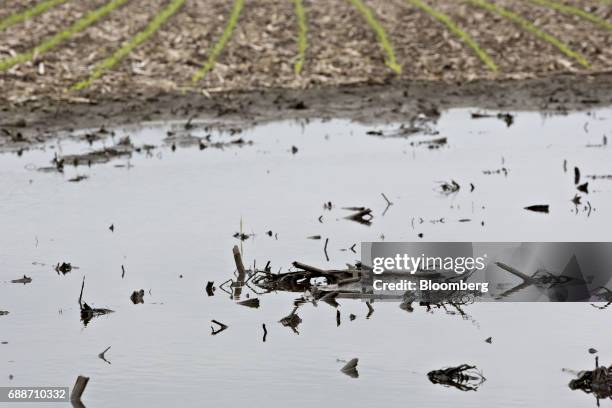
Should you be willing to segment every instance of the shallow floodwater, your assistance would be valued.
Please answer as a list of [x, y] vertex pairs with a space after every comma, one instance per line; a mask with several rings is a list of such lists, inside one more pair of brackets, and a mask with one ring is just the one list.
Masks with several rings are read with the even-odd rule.
[[[82, 152], [114, 143], [111, 139], [89, 145], [64, 139], [36, 150], [0, 156], [0, 309], [11, 312], [0, 320], [0, 357], [0, 386], [72, 386], [79, 373], [91, 378], [83, 398], [87, 407], [250, 406], [256, 407], [371, 406], [406, 407], [561, 407], [596, 406], [594, 397], [567, 388], [572, 376], [561, 369], [593, 369], [594, 361], [587, 348], [597, 348], [602, 364], [612, 364], [610, 310], [598, 310], [587, 304], [475, 304], [464, 307], [470, 318], [418, 307], [410, 314], [393, 303], [374, 303], [375, 312], [366, 320], [367, 306], [359, 300], [340, 300], [341, 324], [337, 325], [335, 309], [325, 303], [301, 305], [298, 312], [302, 320], [297, 334], [278, 322], [292, 311], [296, 293], [262, 294], [259, 310], [238, 305], [218, 285], [234, 276], [233, 245], [241, 245], [245, 264], [287, 270], [293, 260], [324, 268], [342, 268], [358, 260], [360, 241], [609, 241], [612, 222], [612, 179], [586, 177], [612, 174], [610, 147], [602, 141], [612, 133], [612, 110], [547, 117], [536, 113], [517, 113], [511, 126], [495, 118], [471, 119], [472, 108], [446, 111], [434, 127], [438, 135], [394, 138], [365, 134], [373, 129], [392, 133], [400, 124], [365, 126], [338, 120], [273, 123], [244, 130], [239, 136], [212, 132], [212, 139], [228, 141], [240, 137], [254, 144], [221, 149], [171, 148], [161, 142], [167, 131], [183, 124], [153, 124], [138, 128], [115, 129], [115, 141], [128, 134], [134, 144], [156, 144], [158, 149], [94, 166], [65, 167], [64, 173], [38, 171], [57, 154]], [[487, 380], [476, 392], [464, 392], [428, 382], [427, 371], [464, 363], [477, 365]], [[87, 277], [83, 297], [90, 305], [116, 310], [82, 325], [77, 302], [83, 276]], [[375, 215], [370, 227], [345, 219], [351, 206], [370, 207]], [[344, 360], [359, 357], [359, 379], [339, 372]], [[589, 181], [589, 195], [575, 191], [574, 166], [580, 167], [582, 182]], [[54, 271], [57, 262], [70, 262], [76, 268], [64, 276]], [[440, 184], [454, 180], [462, 187], [456, 193], [444, 194]], [[229, 325], [228, 329], [211, 337], [211, 318]], [[418, 141], [447, 137], [447, 144], [431, 149]], [[144, 288], [144, 304], [133, 305], [129, 294]], [[550, 213], [528, 212], [524, 206], [550, 204]], [[206, 281], [214, 281], [217, 289], [211, 298], [205, 292]], [[33, 279], [28, 285], [10, 283], [25, 274]], [[239, 231], [255, 235], [242, 242], [232, 236]], [[209, 132], [197, 127], [189, 133], [203, 137]], [[578, 207], [570, 201], [578, 192], [582, 198]], [[76, 175], [89, 176], [80, 182], [67, 182]], [[97, 357], [108, 346], [107, 363]], [[257, 295], [245, 288], [241, 300]], [[383, 193], [394, 203], [388, 209]], [[263, 322], [269, 334], [263, 343]], [[356, 242], [357, 254], [348, 250]]]

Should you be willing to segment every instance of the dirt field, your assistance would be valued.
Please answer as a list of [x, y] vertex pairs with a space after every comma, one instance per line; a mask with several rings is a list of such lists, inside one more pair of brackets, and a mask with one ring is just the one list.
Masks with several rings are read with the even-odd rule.
[[[48, 130], [113, 121], [117, 123], [168, 116], [201, 115], [262, 119], [278, 116], [278, 108], [309, 98], [301, 115], [335, 114], [381, 117], [362, 108], [373, 107], [390, 113], [406, 112], [424, 104], [439, 107], [447, 104], [449, 95], [457, 103], [540, 108], [556, 104], [561, 109], [580, 107], [586, 102], [607, 104], [612, 62], [612, 5], [598, 0], [555, 1], [556, 5], [572, 6], [570, 10], [551, 6], [548, 0], [504, 0], [486, 1], [495, 10], [482, 6], [483, 0], [427, 0], [336, 0], [322, 1], [240, 0], [232, 1], [210, 0], [112, 0], [116, 5], [87, 23], [78, 25], [107, 4], [104, 0], [64, 1], [5, 25], [13, 16], [33, 10], [41, 0], [16, 0], [0, 7], [0, 124], [11, 133], [16, 124], [32, 133], [38, 125]], [[153, 27], [149, 25], [173, 5], [179, 7]], [[75, 90], [75, 84], [91, 79], [83, 89]], [[508, 99], [508, 93], [533, 100]], [[302, 8], [305, 19], [300, 23], [298, 5]], [[353, 105], [344, 105], [348, 91]], [[300, 52], [300, 33], [304, 47]], [[148, 30], [146, 38], [137, 37]], [[201, 71], [208, 62], [210, 70]], [[90, 77], [98, 69], [98, 77]]]

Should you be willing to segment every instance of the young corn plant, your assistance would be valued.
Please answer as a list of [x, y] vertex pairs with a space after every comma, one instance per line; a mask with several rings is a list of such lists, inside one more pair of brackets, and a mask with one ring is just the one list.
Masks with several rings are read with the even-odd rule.
[[361, 0], [349, 0], [352, 4], [363, 16], [367, 23], [376, 34], [381, 47], [382, 47], [386, 55], [385, 62], [386, 65], [397, 74], [401, 74], [401, 66], [397, 61], [393, 48], [382, 25], [378, 22], [371, 9], [364, 4]]
[[69, 0], [47, 0], [39, 3], [23, 11], [15, 13], [0, 21], [0, 31], [5, 29], [16, 24], [18, 24], [38, 15], [43, 13], [49, 9], [64, 3]]
[[534, 24], [513, 12], [486, 0], [465, 0], [473, 5], [499, 15], [505, 18], [544, 41], [555, 47], [566, 56], [571, 58], [578, 62], [583, 67], [588, 68], [590, 65], [587, 59], [580, 53], [571, 49], [568, 45], [555, 37], [537, 28]]
[[295, 14], [297, 19], [298, 27], [298, 53], [297, 58], [294, 65], [294, 71], [297, 76], [301, 73], [305, 60], [305, 54], [307, 47], [307, 24], [306, 19], [305, 10], [303, 6], [302, 0], [294, 0]]
[[612, 23], [594, 14], [588, 12], [580, 8], [563, 4], [555, 1], [547, 0], [531, 0], [532, 3], [545, 7], [558, 11], [562, 13], [573, 15], [589, 21], [605, 29], [612, 31]]
[[235, 0], [233, 6], [228, 22], [220, 38], [214, 45], [210, 52], [207, 60], [203, 66], [192, 76], [192, 82], [197, 82], [206, 76], [207, 73], [214, 68], [217, 60], [231, 36], [236, 26], [242, 10], [244, 6], [244, 0]]
[[407, 0], [408, 2], [417, 7], [443, 24], [454, 34], [462, 40], [467, 46], [471, 48], [482, 62], [493, 72], [498, 72], [498, 67], [493, 60], [485, 50], [481, 48], [479, 44], [466, 32], [462, 29], [447, 15], [433, 8], [421, 0]]
[[137, 47], [148, 39], [161, 28], [163, 24], [181, 8], [186, 0], [173, 0], [159, 13], [158, 13], [145, 29], [137, 34], [120, 48], [110, 56], [95, 66], [89, 78], [82, 80], [74, 85], [69, 89], [76, 91], [84, 89], [88, 87], [96, 80], [102, 77], [107, 71], [111, 69], [130, 53]]
[[85, 29], [111, 12], [129, 0], [111, 0], [109, 3], [89, 13], [75, 22], [68, 28], [46, 39], [41, 43], [30, 50], [0, 61], [0, 72], [6, 71], [16, 65], [22, 63], [27, 62], [33, 59], [35, 55], [40, 55], [45, 53], [54, 48], [63, 42], [69, 39], [76, 34]]

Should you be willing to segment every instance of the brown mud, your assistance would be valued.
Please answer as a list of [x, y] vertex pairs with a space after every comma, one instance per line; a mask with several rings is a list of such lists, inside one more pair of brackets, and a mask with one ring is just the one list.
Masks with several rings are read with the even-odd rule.
[[0, 103], [0, 152], [23, 150], [58, 137], [69, 137], [74, 129], [92, 129], [164, 120], [204, 121], [207, 126], [220, 127], [232, 133], [261, 122], [311, 118], [343, 118], [365, 123], [403, 122], [408, 123], [421, 119], [435, 120], [444, 108], [471, 107], [496, 110], [527, 110], [562, 114], [574, 110], [583, 110], [612, 104], [612, 73], [588, 75], [562, 74], [546, 78], [518, 80], [478, 80], [454, 83], [435, 81], [391, 81], [385, 84], [344, 85], [331, 87], [317, 87], [303, 90], [278, 88], [240, 92], [234, 91], [206, 94], [161, 92], [156, 94], [121, 94], [110, 96], [101, 94], [94, 97], [71, 99], [42, 98], [17, 104]]

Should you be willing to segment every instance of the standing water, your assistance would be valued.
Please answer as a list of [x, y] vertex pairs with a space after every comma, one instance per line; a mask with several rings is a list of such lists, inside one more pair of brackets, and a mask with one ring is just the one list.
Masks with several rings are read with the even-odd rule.
[[[300, 293], [276, 292], [259, 295], [256, 287], [245, 287], [237, 300], [220, 285], [235, 275], [232, 246], [239, 245], [246, 266], [263, 268], [269, 260], [273, 272], [290, 270], [293, 260], [326, 269], [342, 269], [358, 260], [360, 241], [539, 241], [608, 241], [612, 222], [612, 156], [605, 136], [612, 132], [612, 109], [556, 116], [520, 112], [509, 115], [472, 115], [476, 110], [458, 109], [443, 113], [435, 125], [424, 124], [415, 134], [407, 125], [368, 126], [340, 120], [272, 123], [244, 129], [238, 134], [207, 129], [201, 123], [187, 131], [183, 123], [163, 123], [113, 129], [115, 133], [88, 139], [62, 138], [39, 149], [1, 156], [0, 310], [10, 312], [0, 317], [0, 386], [71, 386], [79, 374], [91, 378], [83, 399], [90, 407], [247, 406], [262, 407], [311, 407], [317, 405], [453, 407], [595, 406], [594, 397], [568, 388], [572, 370], [593, 369], [593, 357], [586, 351], [594, 346], [606, 365], [612, 360], [610, 310], [600, 310], [587, 303], [568, 304], [482, 303], [465, 306], [464, 313], [416, 307], [411, 314], [394, 303], [374, 303], [374, 313], [360, 300], [340, 300], [337, 310], [325, 303], [298, 302], [301, 322], [293, 329], [278, 322], [290, 314]], [[474, 364], [487, 380], [473, 393], [430, 383], [427, 372], [464, 363]], [[83, 324], [78, 302], [84, 276], [83, 300], [91, 307], [114, 310]], [[346, 206], [372, 209], [371, 224], [348, 221]], [[85, 153], [129, 145], [136, 147], [127, 154], [107, 154], [104, 159]], [[359, 357], [357, 379], [340, 372], [343, 364]], [[581, 184], [588, 182], [588, 192], [576, 190], [575, 167], [580, 171]], [[229, 326], [211, 336], [211, 319]], [[259, 309], [236, 304], [256, 297], [260, 302]], [[549, 205], [548, 213], [524, 210], [531, 205]], [[143, 303], [134, 304], [129, 295], [143, 289]], [[214, 281], [213, 297], [205, 292], [208, 281]], [[12, 283], [26, 274], [31, 283]], [[58, 172], [60, 157], [67, 157]]]

